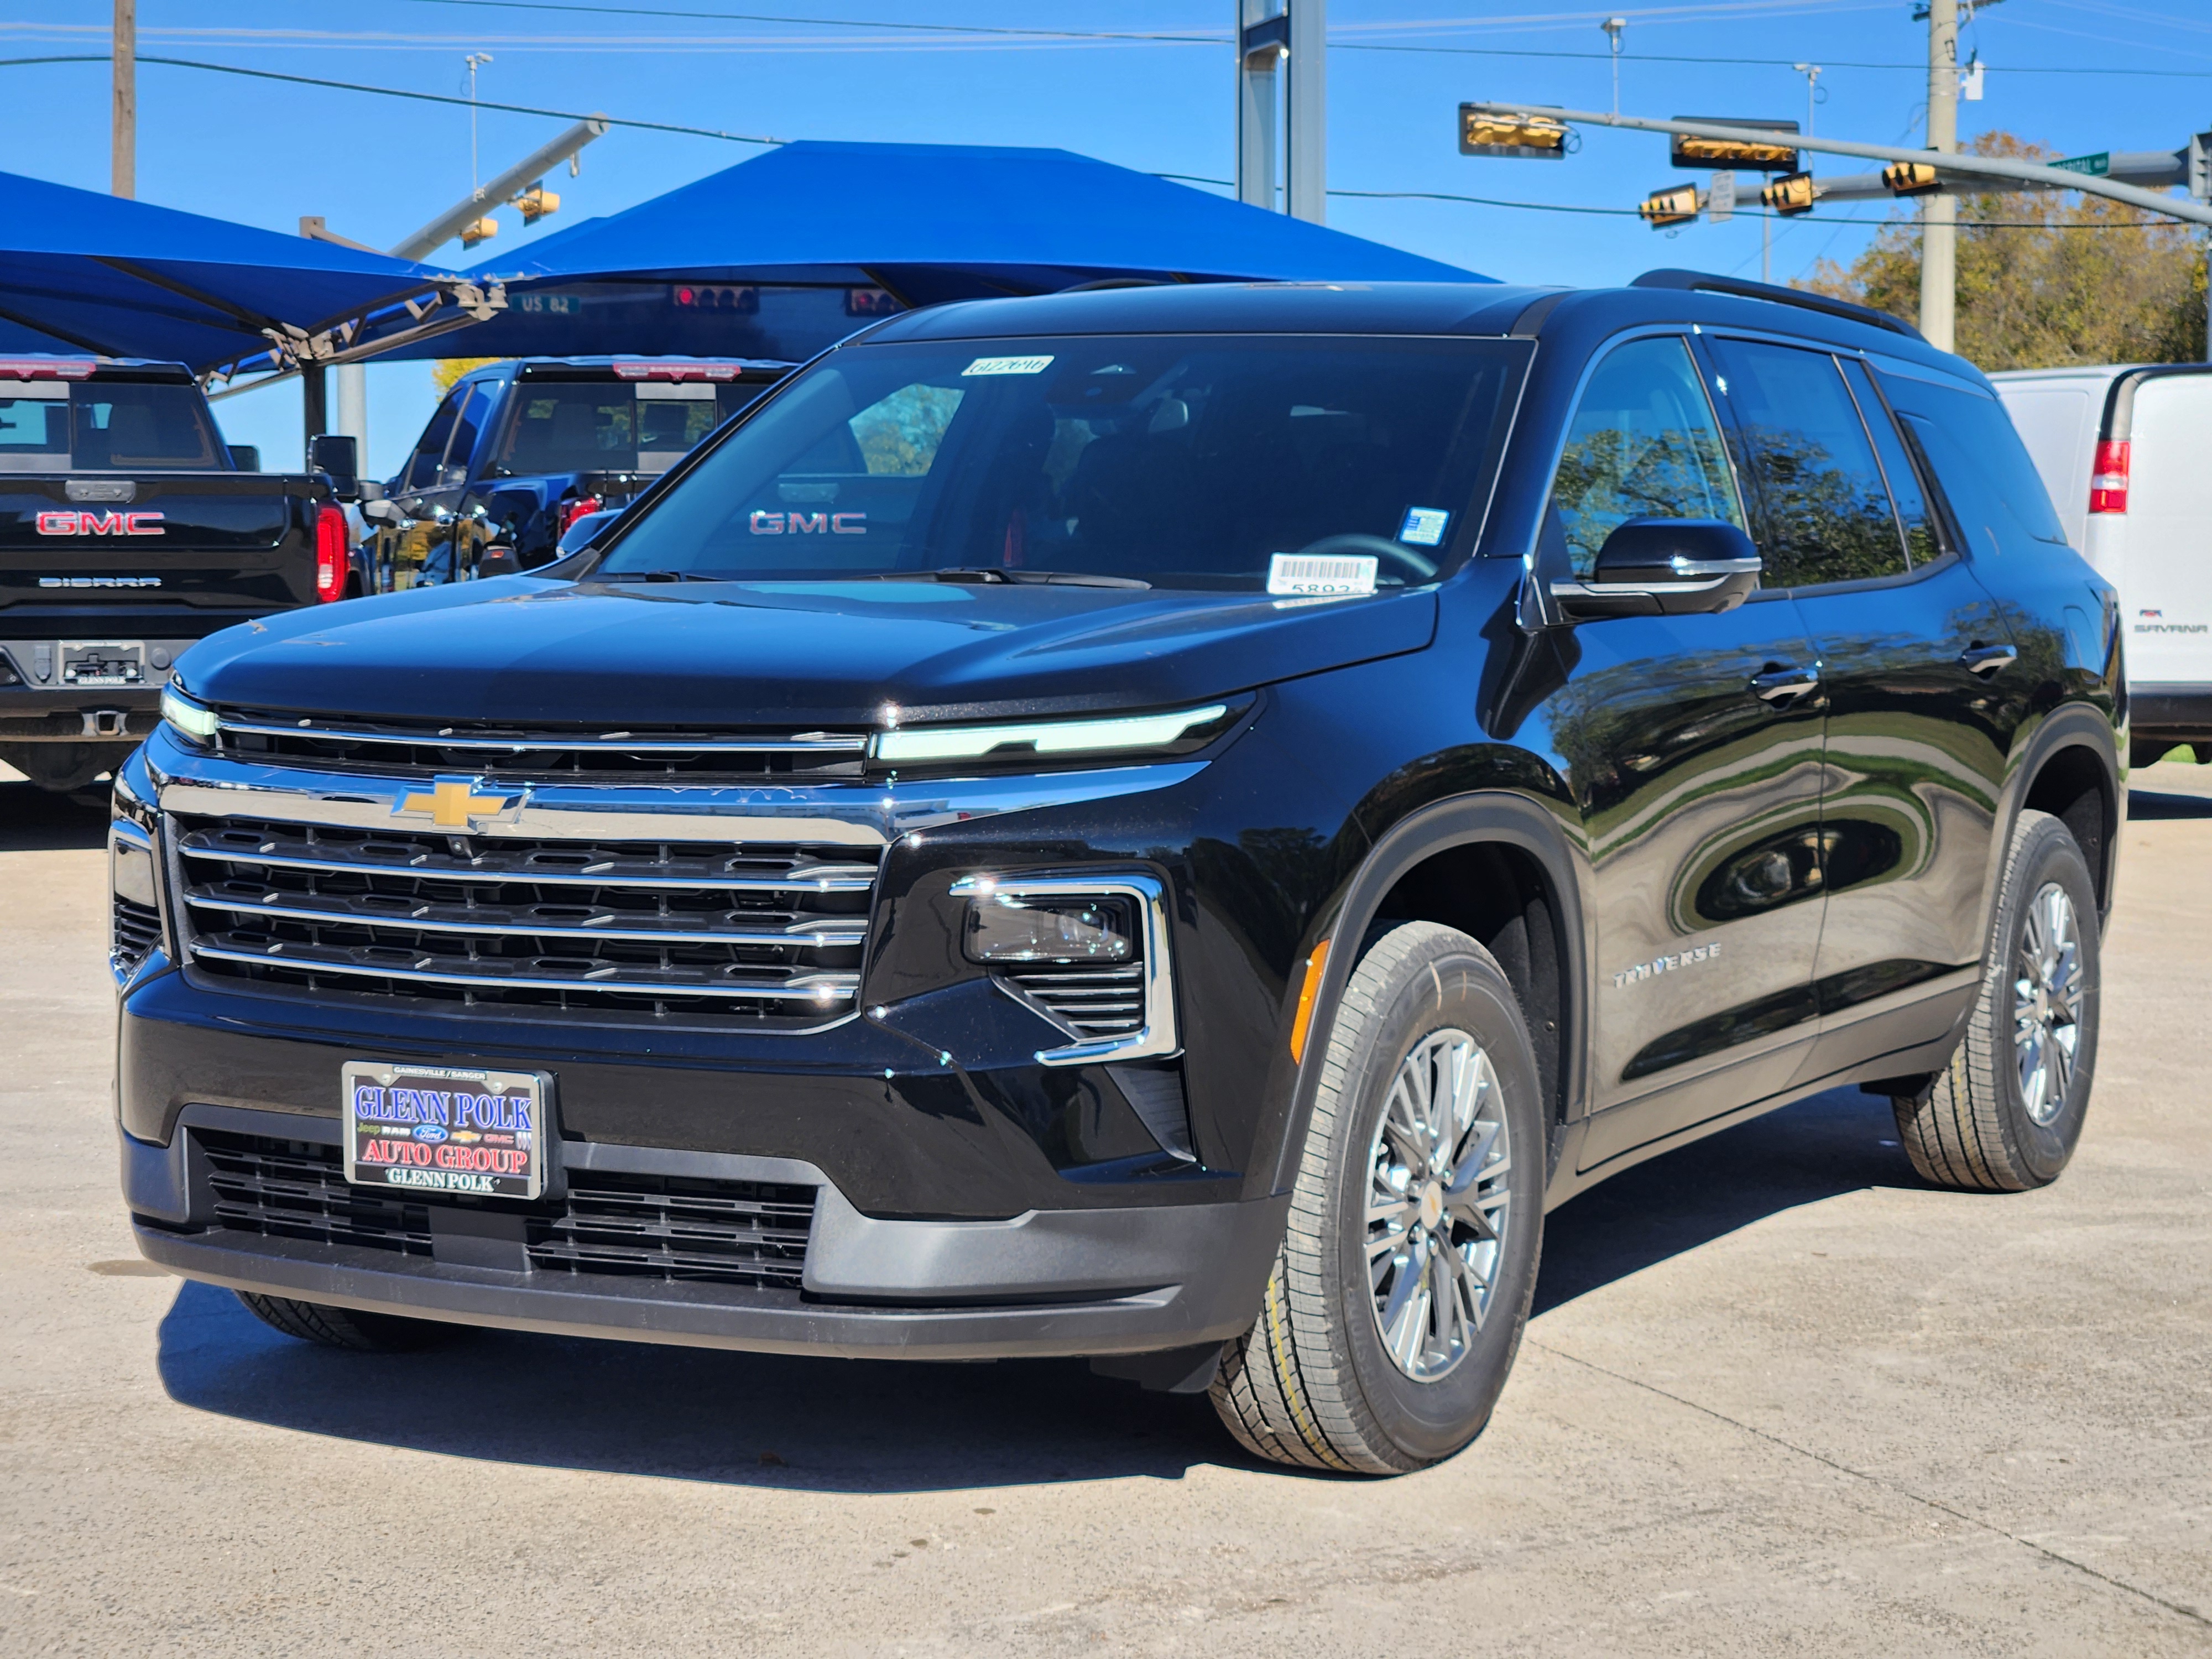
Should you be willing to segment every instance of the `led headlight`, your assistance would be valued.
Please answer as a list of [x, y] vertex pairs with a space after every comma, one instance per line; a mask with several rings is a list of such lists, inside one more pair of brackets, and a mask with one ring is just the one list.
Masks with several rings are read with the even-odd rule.
[[1170, 713], [1032, 723], [914, 727], [882, 732], [874, 738], [874, 757], [884, 763], [1013, 759], [1085, 754], [1169, 750], [1201, 744], [1231, 713], [1231, 704], [1217, 703], [1202, 708]]
[[204, 745], [217, 732], [219, 721], [216, 713], [187, 696], [173, 681], [163, 688], [161, 699], [161, 714], [185, 740], [197, 745]]
[[963, 947], [969, 960], [992, 963], [1121, 963], [1134, 957], [1136, 933], [1133, 907], [1128, 899], [1097, 896], [1048, 898], [994, 893], [969, 900]]

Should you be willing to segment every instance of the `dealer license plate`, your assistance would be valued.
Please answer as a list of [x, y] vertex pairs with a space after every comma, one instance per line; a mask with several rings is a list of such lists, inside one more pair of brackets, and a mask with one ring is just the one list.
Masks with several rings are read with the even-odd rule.
[[146, 684], [143, 641], [62, 641], [62, 680], [67, 685], [88, 688], [113, 688], [135, 687]]
[[420, 1192], [534, 1200], [544, 1191], [550, 1127], [547, 1121], [549, 1079], [544, 1074], [353, 1060], [342, 1066], [345, 1177], [351, 1183]]

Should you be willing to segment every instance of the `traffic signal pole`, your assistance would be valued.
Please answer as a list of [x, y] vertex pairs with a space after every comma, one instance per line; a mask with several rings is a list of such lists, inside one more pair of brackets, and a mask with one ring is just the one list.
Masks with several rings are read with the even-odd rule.
[[[1946, 352], [1954, 349], [1958, 198], [1946, 191], [1929, 196], [1923, 200], [1919, 318], [1920, 331], [1931, 344]], [[1929, 46], [1926, 134], [1929, 149], [1947, 155], [1956, 152], [1957, 37], [1956, 0], [1929, 0]]]

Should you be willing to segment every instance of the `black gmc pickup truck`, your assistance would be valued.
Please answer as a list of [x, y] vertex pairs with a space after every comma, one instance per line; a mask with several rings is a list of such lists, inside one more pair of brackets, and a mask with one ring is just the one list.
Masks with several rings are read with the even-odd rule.
[[75, 790], [116, 767], [155, 724], [159, 696], [177, 657], [208, 633], [340, 595], [346, 529], [325, 479], [242, 471], [222, 440], [200, 388], [183, 365], [106, 359], [30, 356], [0, 359], [0, 758], [46, 789]]
[[1547, 1210], [1623, 1168], [1813, 1092], [1852, 1084], [1890, 1097], [1913, 1166], [1938, 1186], [2016, 1190], [2056, 1179], [2081, 1134], [2096, 1060], [2100, 949], [2123, 814], [2125, 697], [2112, 592], [2066, 544], [2037, 475], [1984, 377], [1886, 317], [1791, 291], [1664, 271], [1623, 290], [1197, 284], [951, 305], [890, 319], [788, 378], [684, 459], [589, 545], [535, 572], [278, 617], [202, 645], [116, 787], [112, 852], [123, 1192], [146, 1256], [240, 1295], [276, 1328], [342, 1347], [407, 1346], [467, 1324], [849, 1358], [1085, 1356], [1109, 1375], [1211, 1395], [1246, 1446], [1289, 1464], [1388, 1474], [1450, 1455], [1488, 1419], [1528, 1316]]

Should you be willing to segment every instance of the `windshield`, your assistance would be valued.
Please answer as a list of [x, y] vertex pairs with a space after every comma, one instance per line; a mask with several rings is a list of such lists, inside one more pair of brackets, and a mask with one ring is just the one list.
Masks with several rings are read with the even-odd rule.
[[0, 471], [47, 472], [97, 470], [228, 470], [228, 454], [221, 447], [198, 386], [160, 382], [31, 380], [0, 383]]
[[1527, 356], [1525, 343], [1430, 338], [1185, 336], [1085, 337], [855, 346], [836, 352], [729, 436], [618, 540], [599, 574], [665, 573], [742, 580], [816, 580], [955, 570], [1045, 580], [1056, 572], [1135, 580], [1156, 586], [1299, 592], [1284, 572], [1340, 574], [1351, 592], [1428, 581], [1467, 556]]
[[589, 382], [556, 382], [525, 379], [515, 386], [509, 427], [489, 470], [496, 476], [535, 476], [574, 472], [617, 471], [657, 474], [666, 470], [726, 418], [757, 397], [763, 387], [746, 384]]

